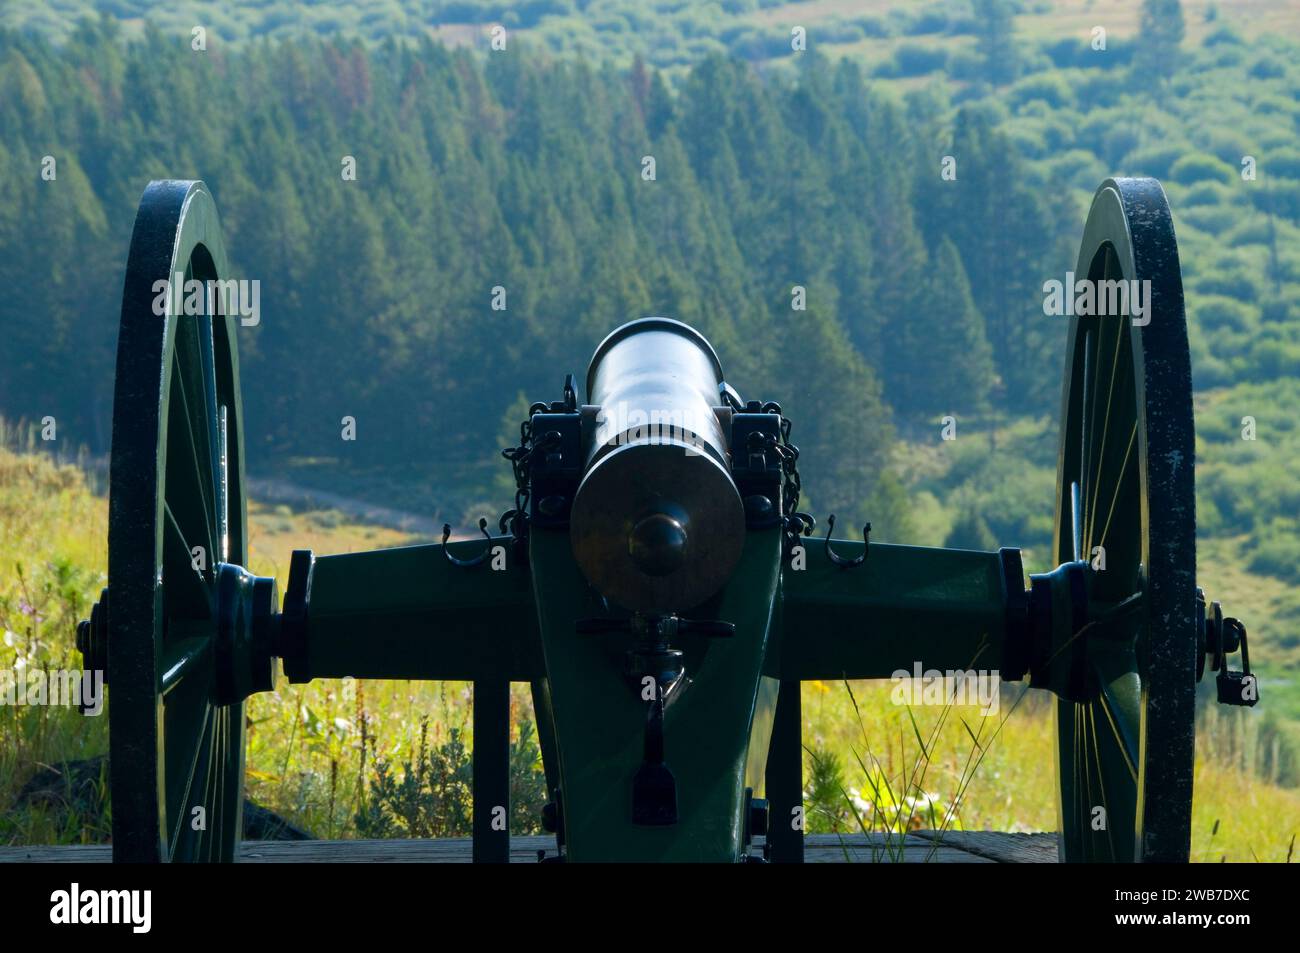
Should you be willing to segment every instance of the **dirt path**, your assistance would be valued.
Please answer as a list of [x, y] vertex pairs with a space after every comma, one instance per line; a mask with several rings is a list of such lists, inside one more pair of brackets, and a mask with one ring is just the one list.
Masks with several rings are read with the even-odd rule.
[[434, 539], [441, 538], [442, 526], [437, 514], [430, 516], [382, 506], [331, 492], [304, 487], [279, 478], [261, 478], [245, 477], [250, 498], [260, 503], [282, 504], [305, 509], [334, 509], [365, 524], [380, 526]]
[[[428, 515], [383, 506], [332, 492], [305, 487], [280, 478], [260, 478], [246, 476], [248, 496], [255, 502], [267, 504], [283, 504], [298, 509], [329, 509], [336, 510], [364, 524], [385, 527], [432, 539], [441, 539], [442, 525], [439, 512]], [[85, 458], [80, 465], [100, 479], [106, 480], [108, 471], [108, 456], [98, 456]]]

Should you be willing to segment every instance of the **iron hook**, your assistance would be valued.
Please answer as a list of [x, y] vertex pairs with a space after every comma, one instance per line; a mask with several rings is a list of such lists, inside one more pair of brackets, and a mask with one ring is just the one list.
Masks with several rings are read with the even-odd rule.
[[864, 549], [862, 554], [851, 559], [843, 557], [834, 552], [831, 547], [831, 536], [835, 523], [835, 517], [832, 513], [827, 519], [827, 531], [825, 539], [825, 551], [828, 558], [833, 564], [845, 569], [856, 568], [865, 562], [869, 552], [869, 537], [871, 529], [871, 522], [866, 523], [863, 530], [864, 542]]
[[464, 568], [473, 568], [486, 562], [491, 553], [491, 546], [492, 538], [487, 529], [487, 522], [486, 518], [480, 518], [478, 524], [480, 530], [489, 543], [488, 547], [476, 557], [469, 559], [461, 559], [453, 556], [447, 548], [451, 533], [451, 526], [445, 523], [443, 528], [442, 545], [443, 554], [449, 562], [456, 566]]

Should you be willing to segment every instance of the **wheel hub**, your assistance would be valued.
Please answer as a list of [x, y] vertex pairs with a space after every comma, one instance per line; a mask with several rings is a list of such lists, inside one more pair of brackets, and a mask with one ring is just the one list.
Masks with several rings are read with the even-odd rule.
[[273, 577], [258, 577], [239, 566], [225, 563], [217, 565], [217, 621], [214, 644], [216, 665], [215, 672], [214, 701], [220, 705], [236, 704], [254, 693], [274, 690], [278, 662], [272, 651], [279, 621], [277, 584]]
[[[259, 577], [238, 565], [223, 563], [215, 567], [216, 589], [216, 618], [207, 635], [212, 639], [215, 663], [212, 699], [216, 705], [236, 705], [257, 692], [274, 690], [279, 665], [274, 650], [280, 626], [278, 588], [274, 577]], [[78, 623], [75, 641], [86, 669], [102, 671], [107, 682], [108, 662], [108, 589], [104, 589], [89, 618]], [[196, 634], [194, 621], [184, 623], [186, 635]]]
[[1090, 653], [1107, 649], [1134, 651], [1138, 632], [1137, 626], [1123, 623], [1142, 607], [1141, 590], [1117, 603], [1096, 598], [1097, 571], [1085, 560], [1065, 563], [1048, 573], [1030, 575], [1026, 635], [1029, 678], [1032, 687], [1048, 690], [1065, 700], [1079, 702], [1095, 698], [1097, 691], [1095, 667], [1090, 664]]

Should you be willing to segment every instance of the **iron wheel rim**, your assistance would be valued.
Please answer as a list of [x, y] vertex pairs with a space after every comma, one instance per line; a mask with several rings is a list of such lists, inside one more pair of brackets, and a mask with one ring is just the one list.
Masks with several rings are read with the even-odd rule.
[[[1081, 703], [1058, 698], [1056, 708], [1057, 803], [1062, 861], [1187, 861], [1189, 853], [1194, 752], [1195, 658], [1195, 518], [1191, 378], [1180, 268], [1171, 215], [1163, 189], [1155, 179], [1116, 179], [1105, 182], [1093, 198], [1076, 267], [1077, 277], [1150, 281], [1147, 323], [1134, 325], [1128, 314], [1071, 318], [1067, 349], [1053, 553], [1059, 563], [1094, 558], [1093, 546], [1104, 546], [1106, 570], [1092, 574], [1094, 600], [1113, 606], [1135, 596], [1138, 610], [1111, 621], [1097, 620], [1109, 637], [1088, 642], [1089, 698]], [[1097, 828], [1098, 806], [1104, 810], [1105, 826]]]

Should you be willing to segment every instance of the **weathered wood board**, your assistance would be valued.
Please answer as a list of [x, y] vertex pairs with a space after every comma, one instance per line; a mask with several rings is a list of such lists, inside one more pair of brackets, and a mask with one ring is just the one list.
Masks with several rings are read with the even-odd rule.
[[[1049, 863], [1057, 861], [1056, 834], [1025, 834], [994, 832], [949, 832], [917, 831], [902, 838], [879, 835], [808, 835], [805, 839], [805, 861], [813, 863], [871, 863], [875, 862], [938, 863]], [[471, 838], [450, 838], [431, 840], [360, 840], [246, 841], [241, 845], [240, 860], [245, 863], [469, 863], [471, 858]], [[86, 846], [40, 846], [0, 848], [0, 863], [110, 863], [112, 847], [105, 845]], [[554, 837], [540, 835], [511, 838], [512, 863], [537, 863], [539, 850], [555, 856]]]

